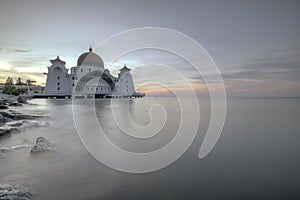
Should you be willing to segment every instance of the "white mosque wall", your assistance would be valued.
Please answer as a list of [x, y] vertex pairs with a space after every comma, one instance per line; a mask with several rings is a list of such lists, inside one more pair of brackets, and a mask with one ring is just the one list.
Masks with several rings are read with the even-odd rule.
[[63, 63], [59, 62], [54, 62], [49, 68], [48, 66], [48, 71], [46, 83], [45, 94], [70, 94], [71, 92], [70, 83], [69, 79], [70, 79], [68, 75], [68, 71], [65, 67]]
[[125, 73], [120, 73], [120, 77], [116, 85], [117, 87], [118, 95], [125, 96], [129, 96], [135, 93], [135, 91], [132, 76], [129, 71]]

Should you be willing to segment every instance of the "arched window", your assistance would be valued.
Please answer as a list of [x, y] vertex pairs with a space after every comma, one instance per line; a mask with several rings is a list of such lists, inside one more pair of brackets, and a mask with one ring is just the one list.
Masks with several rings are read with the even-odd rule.
[[60, 76], [57, 76], [58, 81], [60, 78]]
[[58, 85], [60, 85], [59, 81], [57, 84]]
[[60, 88], [60, 87], [58, 87], [57, 89], [59, 92]]

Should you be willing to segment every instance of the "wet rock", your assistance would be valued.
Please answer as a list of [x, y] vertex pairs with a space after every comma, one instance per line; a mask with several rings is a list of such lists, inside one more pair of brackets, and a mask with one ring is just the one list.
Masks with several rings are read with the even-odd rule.
[[27, 102], [28, 98], [24, 96], [18, 96], [17, 101], [19, 103], [27, 104]]
[[[28, 120], [24, 120], [10, 121], [6, 120], [6, 122], [3, 126], [3, 122], [2, 123], [0, 127], [0, 137], [8, 135], [12, 133], [18, 133], [22, 131], [26, 131], [31, 128], [42, 127], [46, 127], [50, 125], [48, 122], [44, 122]], [[1, 119], [0, 121], [1, 122]]]
[[24, 130], [31, 129], [29, 128], [42, 127], [46, 127], [50, 125], [49, 122], [43, 122], [32, 120], [17, 120], [15, 121], [8, 122], [2, 127], [8, 127], [15, 128], [21, 131]]
[[14, 122], [10, 122], [5, 125], [7, 125], [13, 127], [19, 127], [23, 125], [23, 122], [21, 121], [12, 121]]
[[0, 111], [0, 114], [4, 117], [14, 120], [32, 119], [35, 119], [41, 116], [28, 115], [22, 114], [18, 112], [11, 110], [7, 111], [9, 112]]
[[8, 109], [8, 106], [1, 104], [0, 107], [0, 109]]
[[33, 120], [34, 119], [38, 118], [41, 116], [25, 115], [20, 113], [12, 110], [10, 110], [6, 112], [0, 110], [0, 137], [8, 135], [13, 132], [18, 132], [26, 130], [33, 127], [44, 127], [49, 126], [49, 122], [41, 122]]
[[2, 129], [1, 127], [0, 132], [0, 137], [8, 135], [11, 133], [11, 130], [6, 129]]
[[13, 121], [12, 120], [12, 119], [5, 117], [0, 114], [0, 127], [4, 125], [5, 123]]
[[0, 138], [2, 136], [6, 136], [14, 132], [18, 132], [20, 131], [16, 128], [12, 127], [0, 127]]
[[13, 115], [7, 112], [0, 111], [1, 116], [8, 118], [13, 118]]
[[11, 102], [10, 104], [9, 102], [9, 106], [20, 106], [18, 107], [23, 106], [21, 103], [15, 102]]
[[5, 120], [5, 119], [0, 113], [0, 126], [1, 126], [6, 123]]
[[27, 200], [32, 198], [32, 196], [31, 192], [28, 191], [28, 189], [18, 186], [14, 185], [0, 185], [0, 200]]
[[2, 105], [3, 107], [2, 109], [8, 109], [4, 107], [5, 106], [24, 106], [21, 104], [27, 104], [28, 97], [24, 96], [17, 96], [2, 94], [0, 94], [0, 110]]
[[33, 146], [31, 145], [25, 144], [21, 144], [23, 145], [19, 145], [10, 147], [4, 147], [0, 148], [0, 158], [4, 157], [13, 152], [15, 152], [24, 148], [29, 148]]
[[47, 139], [43, 137], [39, 137], [36, 139], [36, 143], [31, 150], [31, 153], [40, 152], [45, 151], [54, 150], [56, 149], [54, 145], [47, 140]]
[[12, 151], [11, 149], [4, 147], [2, 148], [0, 148], [0, 158], [4, 155], [6, 155]]
[[18, 96], [17, 101], [19, 103], [27, 104], [28, 103], [27, 100], [31, 98], [30, 97], [20, 96]]

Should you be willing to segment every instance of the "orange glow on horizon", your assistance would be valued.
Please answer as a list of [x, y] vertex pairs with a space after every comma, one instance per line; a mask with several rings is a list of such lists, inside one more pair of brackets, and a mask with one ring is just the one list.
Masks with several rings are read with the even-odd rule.
[[176, 87], [172, 86], [168, 88], [166, 87], [154, 85], [151, 85], [138, 88], [137, 89], [139, 92], [146, 93], [146, 95], [163, 94], [171, 94], [174, 92], [188, 92], [192, 90], [193, 90], [198, 93], [205, 92], [207, 91], [207, 86], [204, 84], [197, 84], [193, 83], [195, 84], [191, 84], [191, 87], [185, 87], [179, 84]]

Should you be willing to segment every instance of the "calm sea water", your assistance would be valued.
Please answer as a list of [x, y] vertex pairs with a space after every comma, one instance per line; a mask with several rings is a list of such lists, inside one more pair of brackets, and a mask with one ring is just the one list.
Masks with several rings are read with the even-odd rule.
[[[83, 146], [76, 131], [72, 113], [72, 100], [32, 100], [36, 105], [27, 105], [23, 108], [17, 108], [26, 113], [47, 116], [39, 120], [49, 122], [51, 126], [31, 129], [0, 139], [0, 147], [9, 147], [22, 144], [33, 144], [37, 137], [43, 136], [56, 145], [57, 150], [52, 152], [44, 152], [34, 155], [30, 155], [30, 148], [25, 148], [0, 158], [0, 184], [17, 184], [29, 188], [34, 194], [34, 199], [300, 199], [300, 98], [230, 98], [228, 102], [227, 116], [222, 134], [217, 144], [211, 153], [202, 160], [198, 159], [198, 152], [207, 128], [210, 117], [210, 104], [208, 99], [199, 99], [201, 111], [201, 120], [197, 136], [192, 145], [184, 155], [173, 164], [161, 170], [145, 174], [129, 174], [110, 169], [93, 158]], [[135, 99], [129, 102], [122, 100], [112, 100], [117, 111], [115, 114], [126, 117], [124, 108], [129, 106], [130, 114], [138, 125], [145, 125], [151, 121], [147, 111], [151, 105], [159, 104], [165, 107], [168, 117], [164, 127], [159, 134], [149, 140], [129, 141], [114, 122], [111, 112], [112, 108], [110, 100], [96, 100], [96, 111], [99, 122], [111, 140], [123, 148], [135, 152], [146, 152], [162, 147], [173, 138], [179, 125], [181, 112], [178, 101], [174, 98], [168, 97], [147, 97], [142, 99]], [[194, 112], [195, 108], [189, 107], [183, 112]], [[160, 113], [153, 110], [153, 117], [159, 117]], [[183, 100], [188, 104], [189, 98]], [[82, 112], [83, 116], [89, 114]]]

